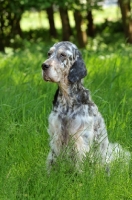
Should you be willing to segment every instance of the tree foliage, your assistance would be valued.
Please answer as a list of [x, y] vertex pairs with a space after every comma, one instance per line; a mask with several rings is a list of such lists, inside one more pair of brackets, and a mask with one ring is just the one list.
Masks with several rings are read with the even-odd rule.
[[[73, 32], [71, 29], [69, 21], [68, 10], [72, 10], [74, 14], [75, 23], [75, 27], [74, 31], [79, 42], [81, 47], [85, 46], [84, 37], [85, 34], [85, 41], [87, 36], [88, 35], [94, 38], [95, 32], [94, 19], [92, 14], [92, 10], [102, 8], [100, 3], [104, 1], [102, 0], [47, 0], [49, 1], [43, 0], [15, 0], [0, 0], [0, 50], [4, 51], [4, 47], [10, 45], [12, 38], [14, 38], [18, 35], [21, 38], [23, 33], [20, 26], [20, 22], [22, 15], [25, 11], [29, 11], [34, 10], [38, 11], [46, 10], [50, 26], [50, 35], [53, 37], [57, 37], [57, 33], [54, 20], [54, 8], [60, 12], [60, 16], [62, 24], [62, 39], [69, 40]], [[123, 25], [126, 38], [128, 42], [132, 43], [132, 20], [130, 16], [131, 10], [130, 0], [118, 0], [121, 9]], [[82, 24], [87, 22], [87, 26], [86, 30], [82, 30]]]

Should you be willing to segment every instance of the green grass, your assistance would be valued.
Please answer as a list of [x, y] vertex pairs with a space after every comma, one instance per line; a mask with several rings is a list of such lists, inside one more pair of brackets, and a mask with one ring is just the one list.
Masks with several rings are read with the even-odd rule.
[[[88, 200], [128, 200], [132, 199], [132, 164], [130, 161], [130, 167], [123, 166], [121, 162], [115, 162], [111, 168], [111, 175], [107, 176], [105, 169], [89, 163], [87, 159], [84, 163], [84, 172], [80, 174], [70, 168], [70, 163], [63, 158], [54, 171], [48, 176], [46, 172], [45, 162], [49, 150], [47, 128], [47, 119], [52, 107], [52, 101], [56, 87], [56, 85], [51, 83], [45, 83], [41, 77], [41, 64], [46, 57], [46, 53], [49, 45], [36, 44], [31, 48], [27, 48], [23, 50], [19, 50], [15, 53], [4, 55], [0, 55], [0, 200], [52, 200], [50, 199], [59, 200]], [[94, 52], [85, 50], [82, 52], [90, 75], [85, 78], [85, 87], [91, 89], [92, 97], [98, 106], [105, 120], [107, 127], [110, 141], [114, 142], [118, 142], [125, 148], [132, 151], [132, 50], [124, 47], [114, 53], [98, 51]]]

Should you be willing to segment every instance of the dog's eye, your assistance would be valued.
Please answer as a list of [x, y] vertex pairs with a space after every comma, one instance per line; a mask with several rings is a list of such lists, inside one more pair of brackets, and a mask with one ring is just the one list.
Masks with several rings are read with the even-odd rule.
[[62, 53], [61, 52], [60, 57], [66, 57], [66, 54]]
[[48, 52], [48, 57], [50, 57], [52, 53], [50, 52]]

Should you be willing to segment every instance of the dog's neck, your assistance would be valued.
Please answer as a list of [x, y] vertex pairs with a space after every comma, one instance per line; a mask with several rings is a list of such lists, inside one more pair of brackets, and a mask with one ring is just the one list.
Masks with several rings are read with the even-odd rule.
[[72, 83], [66, 84], [61, 84], [57, 85], [59, 86], [57, 91], [56, 92], [53, 103], [54, 107], [58, 108], [57, 107], [61, 104], [61, 106], [64, 106], [70, 108], [68, 107], [73, 108], [75, 106], [79, 106], [83, 104], [88, 104], [90, 100], [89, 97], [90, 99], [89, 91], [83, 87], [82, 83], [80, 82], [82, 81], [78, 81], [78, 82], [71, 84]]
[[63, 83], [59, 84], [59, 89], [60, 93], [64, 98], [68, 99], [69, 102], [69, 99], [74, 98], [74, 100], [77, 94], [77, 92], [79, 92], [82, 88], [83, 90], [83, 86], [80, 80], [79, 82], [71, 83], [66, 83], [68, 84]]

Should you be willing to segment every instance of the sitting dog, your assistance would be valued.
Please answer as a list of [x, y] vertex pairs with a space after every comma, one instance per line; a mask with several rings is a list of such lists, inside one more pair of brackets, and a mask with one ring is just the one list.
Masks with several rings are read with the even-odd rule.
[[92, 159], [96, 156], [100, 158], [102, 164], [108, 163], [117, 158], [122, 154], [129, 157], [129, 152], [123, 150], [119, 144], [111, 144], [108, 139], [106, 127], [103, 119], [95, 103], [91, 100], [89, 90], [84, 87], [81, 80], [83, 78], [87, 75], [87, 71], [83, 60], [80, 52], [76, 46], [70, 42], [65, 41], [54, 44], [50, 49], [48, 53], [48, 58], [42, 65], [42, 75], [44, 80], [47, 81], [53, 82], [58, 84], [58, 88], [55, 94], [53, 102], [53, 108], [51, 113], [49, 117], [49, 127], [48, 131], [50, 136], [50, 151], [47, 159], [48, 169], [56, 160], [56, 159], [66, 147], [71, 146], [69, 153], [75, 162], [82, 162], [83, 158], [87, 155], [85, 154], [90, 153]]

